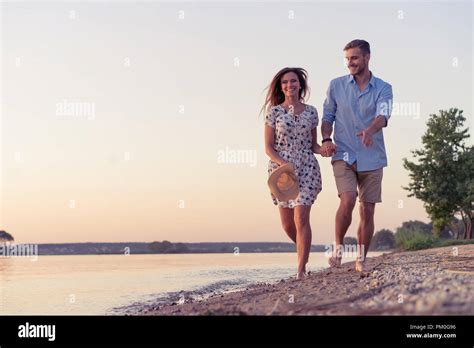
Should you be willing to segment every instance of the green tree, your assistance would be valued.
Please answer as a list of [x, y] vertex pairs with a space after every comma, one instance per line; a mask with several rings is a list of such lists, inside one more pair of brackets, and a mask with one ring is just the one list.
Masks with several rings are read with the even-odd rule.
[[[438, 236], [443, 228], [452, 221], [455, 214], [461, 214], [463, 221], [467, 224], [472, 222], [472, 204], [473, 200], [472, 189], [472, 147], [466, 147], [465, 139], [469, 138], [468, 128], [463, 128], [465, 118], [462, 111], [455, 108], [447, 110], [440, 110], [439, 115], [431, 114], [427, 124], [427, 129], [422, 138], [423, 149], [412, 151], [413, 157], [418, 160], [417, 164], [404, 158], [404, 166], [409, 172], [410, 181], [409, 186], [403, 188], [410, 192], [409, 197], [413, 196], [423, 201], [425, 208], [433, 223], [433, 232]], [[472, 236], [466, 224], [465, 238]]]
[[394, 249], [395, 247], [395, 237], [393, 232], [387, 229], [384, 229], [377, 231], [374, 235], [371, 242], [370, 249], [371, 250], [387, 250]]
[[459, 219], [455, 217], [453, 217], [452, 221], [447, 225], [444, 227], [440, 233], [440, 237], [446, 239], [459, 239], [463, 234], [465, 230], [464, 222]]
[[402, 223], [402, 225], [396, 229], [396, 233], [397, 233], [402, 230], [415, 231], [425, 234], [432, 234], [432, 230], [433, 228], [431, 223], [425, 223], [421, 221], [417, 220], [410, 220]]
[[458, 212], [464, 225], [464, 230], [463, 239], [472, 239], [473, 218], [474, 216], [473, 212], [474, 192], [474, 180], [473, 176], [474, 172], [474, 147], [471, 146], [468, 150], [462, 153], [458, 159], [460, 167], [465, 169], [459, 173], [460, 179], [457, 183], [457, 191], [465, 194], [461, 194], [460, 202], [457, 207]]

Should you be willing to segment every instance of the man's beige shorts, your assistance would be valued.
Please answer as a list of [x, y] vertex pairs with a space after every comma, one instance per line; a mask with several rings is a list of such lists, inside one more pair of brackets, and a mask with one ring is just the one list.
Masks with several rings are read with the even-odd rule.
[[356, 192], [359, 196], [359, 201], [363, 202], [374, 203], [381, 202], [381, 185], [383, 174], [383, 168], [371, 171], [357, 172], [357, 164], [355, 161], [351, 166], [342, 160], [337, 160], [332, 162], [334, 174], [339, 197], [343, 192]]

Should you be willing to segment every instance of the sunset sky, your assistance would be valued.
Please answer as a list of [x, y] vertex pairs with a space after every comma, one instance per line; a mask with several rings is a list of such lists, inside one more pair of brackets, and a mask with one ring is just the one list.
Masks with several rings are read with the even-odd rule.
[[[286, 66], [304, 67], [308, 72], [311, 95], [307, 102], [317, 108], [321, 117], [326, 90], [331, 79], [349, 73], [344, 65], [342, 47], [357, 37], [369, 41], [372, 49], [370, 70], [393, 86], [395, 111], [384, 133], [389, 165], [384, 171], [382, 203], [376, 206], [376, 230], [384, 228], [394, 229], [404, 221], [412, 219], [429, 221], [421, 202], [407, 196], [408, 176], [402, 165], [402, 158], [411, 156], [410, 151], [420, 147], [428, 115], [452, 107], [462, 108], [472, 131], [473, 93], [473, 71], [472, 2], [307, 2], [296, 4], [289, 2], [130, 2], [30, 2], [2, 3], [1, 106], [1, 200], [0, 229], [11, 233], [19, 243], [152, 241], [166, 239], [174, 242], [227, 241], [289, 241], [281, 227], [277, 208], [272, 203], [267, 185], [267, 157], [264, 152], [263, 119], [259, 114], [265, 96], [264, 89], [278, 70]], [[312, 209], [313, 244], [331, 243], [334, 232], [334, 216], [339, 202], [329, 159], [317, 156], [322, 170], [323, 189]], [[355, 236], [358, 220], [357, 206], [348, 235]], [[239, 152], [243, 163], [233, 163], [231, 156]]]

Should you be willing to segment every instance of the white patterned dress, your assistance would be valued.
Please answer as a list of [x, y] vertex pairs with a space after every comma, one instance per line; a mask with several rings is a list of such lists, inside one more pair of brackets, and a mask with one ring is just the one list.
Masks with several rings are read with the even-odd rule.
[[[285, 160], [293, 164], [299, 181], [299, 187], [300, 193], [294, 200], [280, 201], [272, 193], [271, 196], [274, 204], [279, 207], [288, 208], [293, 208], [299, 205], [312, 205], [322, 188], [322, 182], [319, 164], [312, 150], [312, 139], [311, 130], [317, 127], [319, 120], [317, 111], [315, 107], [310, 105], [305, 105], [304, 111], [300, 114], [293, 115], [280, 105], [272, 106], [265, 118], [265, 124], [274, 128], [274, 150]], [[280, 166], [277, 163], [270, 160], [268, 166], [268, 176], [276, 169]]]

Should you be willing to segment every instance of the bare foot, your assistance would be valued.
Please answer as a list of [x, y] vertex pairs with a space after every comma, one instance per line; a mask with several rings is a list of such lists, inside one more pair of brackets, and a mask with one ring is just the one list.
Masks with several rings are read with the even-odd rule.
[[360, 260], [356, 260], [355, 265], [355, 270], [358, 272], [364, 273], [368, 271], [367, 270], [364, 262]]
[[342, 258], [341, 257], [331, 256], [328, 261], [331, 268], [338, 267], [341, 265]]
[[303, 272], [298, 272], [296, 276], [296, 280], [301, 280], [308, 277], [310, 273], [311, 272], [307, 272], [305, 271]]
[[331, 256], [328, 261], [331, 268], [339, 267], [341, 264], [343, 253], [343, 245], [339, 245], [334, 248], [334, 249]]

